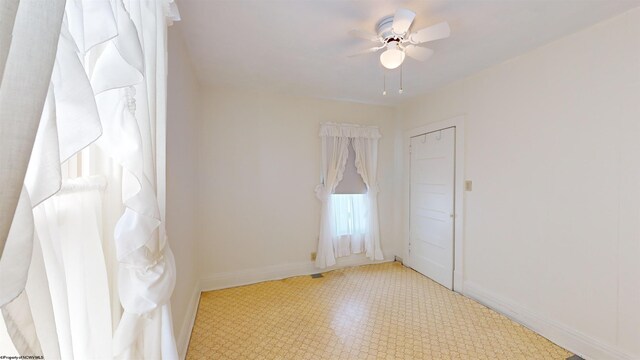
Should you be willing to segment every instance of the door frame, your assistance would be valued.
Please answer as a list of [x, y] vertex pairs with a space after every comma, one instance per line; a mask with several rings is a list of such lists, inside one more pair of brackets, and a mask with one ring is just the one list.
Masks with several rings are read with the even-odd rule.
[[411, 178], [410, 169], [410, 151], [411, 138], [420, 135], [448, 128], [455, 127], [455, 142], [454, 207], [454, 259], [453, 290], [459, 293], [463, 293], [464, 267], [464, 167], [464, 125], [465, 115], [460, 115], [455, 117], [421, 126], [405, 131], [403, 144], [404, 166], [403, 207], [405, 216], [403, 226], [404, 232], [403, 253], [406, 265], [412, 267], [411, 260], [408, 251], [409, 246], [410, 216], [410, 182]]

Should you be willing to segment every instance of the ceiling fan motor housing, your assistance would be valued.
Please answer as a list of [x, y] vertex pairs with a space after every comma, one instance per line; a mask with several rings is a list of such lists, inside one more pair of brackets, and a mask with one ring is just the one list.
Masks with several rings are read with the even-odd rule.
[[377, 23], [376, 28], [377, 35], [386, 43], [392, 41], [396, 41], [401, 42], [403, 39], [403, 37], [399, 35], [394, 33], [392, 28], [394, 17], [395, 16], [391, 15], [383, 18]]

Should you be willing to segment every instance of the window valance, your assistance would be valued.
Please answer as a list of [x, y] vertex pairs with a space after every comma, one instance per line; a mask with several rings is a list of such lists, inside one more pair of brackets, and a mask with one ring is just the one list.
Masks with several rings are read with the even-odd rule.
[[320, 137], [339, 137], [358, 138], [379, 139], [381, 135], [377, 126], [369, 126], [354, 124], [323, 123], [320, 127]]

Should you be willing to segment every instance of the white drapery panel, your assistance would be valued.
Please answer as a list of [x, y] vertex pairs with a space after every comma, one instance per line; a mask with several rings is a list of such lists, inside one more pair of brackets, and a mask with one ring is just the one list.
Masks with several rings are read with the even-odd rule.
[[[23, 186], [24, 178], [35, 138], [53, 67], [64, 8], [65, 0], [54, 0], [43, 2], [36, 0], [6, 0], [0, 6], [0, 143], [2, 147], [0, 154], [0, 230], [0, 256], [3, 251]], [[18, 295], [15, 290], [16, 285], [8, 283], [14, 279], [0, 278], [0, 305], [3, 305]], [[20, 275], [18, 282], [27, 280]], [[31, 202], [23, 198], [24, 203]], [[23, 284], [16, 287], [22, 288]]]
[[[316, 187], [316, 195], [322, 203], [319, 237], [316, 266], [322, 268], [335, 265], [337, 257], [344, 256], [364, 250], [367, 256], [372, 260], [383, 260], [380, 244], [377, 203], [377, 197], [378, 187], [376, 178], [377, 170], [377, 148], [378, 140], [381, 136], [377, 127], [351, 124], [341, 124], [327, 123], [321, 125], [320, 131], [322, 150], [321, 184]], [[337, 184], [341, 181], [348, 157], [348, 148], [351, 144], [356, 154], [355, 162], [358, 172], [367, 186], [367, 194], [360, 198], [361, 202], [356, 201], [352, 198], [341, 198], [337, 195], [333, 195]], [[350, 213], [349, 221], [339, 213], [348, 211], [358, 212], [356, 221]], [[345, 234], [345, 230], [350, 230], [350, 234]], [[360, 228], [364, 232], [359, 236]]]
[[[48, 358], [177, 358], [168, 302], [175, 283], [175, 265], [165, 237], [156, 194], [155, 148], [156, 124], [164, 121], [166, 101], [166, 38], [167, 16], [175, 6], [168, 0], [67, 0], [19, 0], [9, 0], [0, 5], [0, 70], [4, 68], [0, 86], [0, 130], [2, 171], [0, 175], [0, 303], [7, 332], [21, 355], [43, 355]], [[101, 224], [113, 228], [119, 267], [118, 292], [107, 277], [105, 254], [100, 252], [101, 223], [88, 221], [100, 202], [96, 192], [60, 193], [63, 163], [97, 140], [103, 152], [92, 146], [83, 156], [109, 156], [122, 172], [122, 183], [110, 183], [109, 187], [120, 187], [121, 199], [106, 201], [118, 212], [124, 211], [117, 223]], [[119, 292], [124, 313], [121, 320], [112, 321], [109, 298]], [[75, 243], [85, 247], [67, 246], [81, 237], [86, 243]], [[39, 232], [34, 234], [34, 212]], [[107, 174], [110, 180], [120, 177]]]
[[335, 265], [335, 257], [333, 241], [336, 227], [333, 217], [333, 199], [331, 195], [335, 192], [335, 188], [342, 178], [348, 155], [349, 138], [345, 137], [331, 137], [333, 138], [322, 137], [322, 183], [316, 187], [315, 191], [316, 195], [322, 202], [319, 241], [316, 260], [316, 266], [322, 268]]
[[[101, 204], [101, 193], [107, 184], [103, 177], [68, 179], [57, 194], [38, 206], [34, 211], [37, 232], [50, 291], [60, 357], [64, 359], [91, 359], [110, 358], [112, 350], [112, 332], [107, 274], [102, 246], [101, 231], [102, 227]], [[50, 335], [37, 333], [43, 341]], [[37, 327], [43, 323], [33, 315]], [[43, 352], [48, 355], [48, 349], [43, 346]]]
[[368, 210], [366, 222], [368, 228], [365, 234], [365, 246], [366, 256], [373, 260], [383, 260], [383, 255], [380, 243], [378, 210], [377, 197], [379, 190], [377, 179], [377, 159], [378, 137], [356, 137], [352, 140], [356, 158], [355, 162], [358, 173], [361, 175], [367, 187], [366, 201], [368, 202], [367, 206]]
[[[124, 312], [114, 334], [114, 356], [121, 358], [175, 358], [177, 354], [170, 315], [169, 302], [175, 283], [175, 266], [172, 253], [165, 238], [156, 195], [155, 152], [155, 130], [157, 119], [158, 107], [166, 107], [166, 69], [164, 65], [166, 53], [166, 4], [151, 1], [129, 1], [126, 11], [120, 5], [116, 10], [118, 37], [113, 39], [104, 49], [104, 53], [113, 54], [111, 61], [95, 68], [92, 80], [94, 88], [106, 90], [95, 97], [99, 110], [104, 132], [97, 144], [123, 168], [122, 181], [122, 201], [125, 206], [124, 213], [117, 222], [114, 234], [118, 261], [120, 265], [118, 272], [118, 289]], [[111, 74], [115, 69], [120, 76], [115, 77]]]
[[[53, 69], [65, 0], [55, 0], [44, 2], [33, 0], [7, 0], [0, 5], [0, 142], [2, 146], [0, 152], [0, 238], [0, 305], [8, 333], [19, 353], [42, 354], [36, 334], [28, 294], [25, 289], [33, 247], [33, 220], [31, 208], [44, 198], [50, 190], [42, 187], [43, 191], [29, 193], [24, 182], [37, 133], [41, 127], [40, 120]], [[58, 187], [59, 183], [52, 186]]]
[[54, 62], [64, 7], [64, 0], [42, 2], [35, 0], [13, 1], [4, 2], [0, 8], [0, 81], [0, 142], [2, 146], [0, 153], [0, 212], [0, 306], [6, 305], [18, 296], [24, 289], [32, 250], [33, 224], [31, 212], [34, 202], [29, 197], [29, 193], [24, 187], [24, 179], [36, 136]]

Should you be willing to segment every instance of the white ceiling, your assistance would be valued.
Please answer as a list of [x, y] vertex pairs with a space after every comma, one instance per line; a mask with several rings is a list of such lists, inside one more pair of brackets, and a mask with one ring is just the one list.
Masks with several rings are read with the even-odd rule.
[[[200, 81], [204, 87], [268, 90], [279, 93], [393, 105], [469, 75], [595, 23], [640, 5], [640, 0], [454, 0], [413, 1], [277, 0], [178, 0], [182, 20], [179, 25]], [[436, 51], [432, 58], [423, 63], [407, 58], [404, 67], [404, 94], [397, 93], [399, 79], [397, 70], [387, 72], [388, 96], [382, 96], [383, 72], [376, 54], [348, 59], [348, 54], [370, 47], [372, 43], [349, 37], [348, 30], [362, 29], [374, 32], [375, 23], [383, 16], [393, 14], [398, 7], [409, 8], [418, 14], [412, 28], [416, 30], [444, 20], [449, 21], [452, 37], [427, 44]]]

